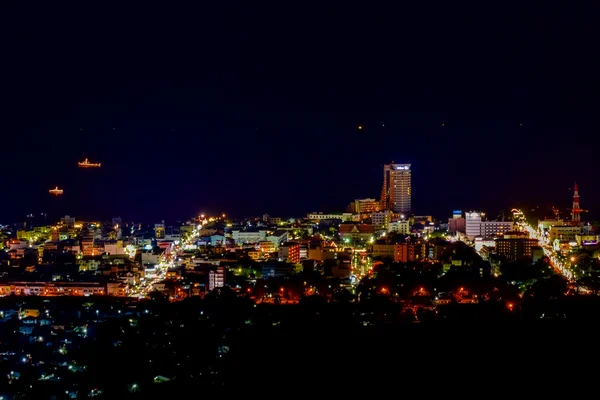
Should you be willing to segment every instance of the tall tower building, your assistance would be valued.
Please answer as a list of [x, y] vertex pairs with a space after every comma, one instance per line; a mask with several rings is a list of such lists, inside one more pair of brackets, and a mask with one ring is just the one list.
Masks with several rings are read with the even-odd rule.
[[390, 210], [397, 213], [409, 213], [412, 211], [411, 198], [412, 187], [411, 182], [411, 164], [397, 164], [392, 161], [392, 163], [384, 165], [384, 178], [381, 196], [381, 210]]
[[576, 226], [580, 226], [580, 213], [584, 210], [581, 210], [579, 200], [578, 186], [575, 182], [574, 189], [573, 199], [572, 214], [572, 224]]

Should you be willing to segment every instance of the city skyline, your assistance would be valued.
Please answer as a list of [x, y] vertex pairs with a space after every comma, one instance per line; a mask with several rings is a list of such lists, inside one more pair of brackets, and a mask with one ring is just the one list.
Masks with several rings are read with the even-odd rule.
[[[111, 214], [104, 212], [95, 213], [91, 210], [99, 206], [85, 197], [91, 192], [76, 193], [68, 202], [62, 199], [64, 195], [64, 186], [55, 186], [49, 189], [45, 189], [45, 194], [49, 191], [51, 196], [40, 195], [38, 204], [45, 204], [40, 211], [30, 212], [2, 221], [6, 223], [14, 223], [23, 221], [27, 215], [50, 214], [54, 219], [66, 215], [76, 215], [85, 220], [107, 220], [119, 215], [128, 215], [117, 210]], [[378, 202], [382, 211], [386, 209], [396, 212], [412, 214], [412, 173], [411, 164], [391, 164], [382, 164], [384, 172], [384, 187], [381, 191]], [[569, 189], [566, 193], [569, 197], [565, 197], [553, 202], [549, 201], [544, 205], [525, 204], [524, 202], [507, 200], [503, 205], [497, 203], [493, 205], [487, 204], [472, 205], [463, 207], [454, 203], [440, 202], [438, 206], [432, 208], [438, 212], [433, 212], [422, 207], [423, 211], [415, 215], [432, 215], [437, 218], [444, 218], [451, 214], [452, 209], [459, 208], [465, 210], [487, 210], [492, 215], [500, 215], [515, 207], [525, 207], [538, 208], [547, 217], [553, 217], [558, 210], [562, 219], [571, 219], [573, 200], [573, 191]], [[258, 208], [255, 214], [235, 211], [235, 204], [229, 209], [214, 207], [198, 207], [190, 212], [179, 210], [176, 214], [169, 211], [164, 212], [148, 213], [141, 217], [126, 218], [147, 223], [152, 223], [165, 218], [172, 221], [179, 220], [184, 220], [191, 215], [198, 215], [202, 213], [213, 214], [227, 213], [238, 218], [247, 217], [258, 217], [266, 212], [274, 215], [273, 211]], [[395, 166], [401, 166], [407, 168], [408, 174], [407, 187], [409, 191], [405, 196], [409, 205], [409, 210], [384, 206], [385, 197], [389, 203], [389, 191], [384, 197], [386, 176], [390, 176], [390, 171]], [[347, 207], [343, 202], [332, 206], [327, 204], [324, 208], [317, 210], [312, 210], [306, 207], [297, 212], [285, 212], [277, 214], [287, 217], [295, 217], [304, 215], [310, 212], [343, 212]], [[595, 219], [598, 214], [594, 211], [579, 209], [579, 212], [584, 212], [583, 221], [589, 221]], [[87, 187], [99, 188], [95, 185], [98, 181], [97, 176], [92, 175], [91, 183]], [[79, 175], [80, 185], [84, 186], [87, 180], [84, 175]], [[369, 198], [369, 196], [355, 196], [350, 196], [351, 203], [360, 198]], [[576, 188], [580, 185], [575, 183], [572, 188]], [[388, 180], [387, 185], [389, 190], [390, 183]], [[79, 213], [72, 211], [79, 209]]]
[[[306, 207], [298, 212], [275, 213], [269, 210], [261, 209], [254, 214], [250, 213], [236, 212], [235, 210], [213, 207], [196, 207], [196, 212], [179, 211], [178, 213], [166, 212], [149, 213], [141, 217], [132, 217], [117, 210], [112, 213], [101, 212], [95, 213], [91, 211], [92, 207], [84, 199], [83, 204], [74, 204], [73, 200], [78, 203], [83, 197], [77, 196], [71, 201], [62, 201], [64, 188], [56, 186], [44, 192], [50, 192], [49, 196], [40, 195], [41, 200], [38, 204], [46, 204], [42, 211], [16, 215], [0, 221], [4, 223], [19, 223], [24, 221], [28, 215], [49, 215], [53, 218], [59, 218], [65, 215], [75, 215], [82, 220], [109, 220], [115, 217], [124, 215], [127, 220], [136, 222], [151, 223], [166, 219], [170, 221], [182, 221], [192, 215], [207, 214], [219, 215], [223, 213], [239, 218], [259, 217], [265, 213], [272, 215], [276, 214], [285, 217], [300, 217], [310, 212], [342, 212], [348, 209], [347, 202], [338, 204], [334, 206], [327, 206], [323, 209], [313, 210]], [[515, 207], [523, 207], [525, 203], [517, 201], [511, 202], [507, 201], [504, 205], [493, 206], [481, 204], [469, 207], [459, 207], [455, 204], [441, 203], [444, 207], [436, 208], [439, 212], [431, 212], [425, 211], [414, 215], [431, 215], [437, 218], [443, 219], [452, 214], [452, 209], [473, 210], [485, 210], [494, 216], [500, 216]], [[549, 218], [554, 217], [558, 211], [562, 219], [571, 219], [572, 197], [553, 202], [549, 202], [542, 206], [537, 206], [532, 203], [524, 206], [538, 209], [537, 213], [541, 212], [544, 216]], [[585, 212], [581, 222], [597, 219], [597, 210], [579, 210]], [[388, 208], [391, 211], [408, 214], [414, 213], [410, 211]], [[351, 197], [350, 203], [354, 203], [362, 197], [357, 196]], [[378, 200], [381, 210], [386, 210], [381, 206], [383, 197], [379, 196]], [[572, 191], [567, 191], [567, 195], [573, 196]], [[72, 210], [81, 210], [80, 214], [72, 211]], [[410, 185], [412, 186], [412, 181], [409, 176]], [[555, 206], [561, 202], [563, 206]], [[412, 192], [408, 201], [412, 198]], [[368, 196], [362, 198], [368, 200]]]
[[[136, 32], [147, 32], [145, 44], [136, 47], [126, 40], [133, 28], [128, 19], [119, 17], [107, 32], [104, 22], [116, 17], [105, 8], [79, 4], [93, 19], [86, 22], [41, 5], [55, 19], [31, 18], [25, 5], [17, 4], [7, 12], [6, 32], [18, 32], [6, 47], [8, 79], [0, 97], [5, 117], [0, 122], [3, 139], [0, 155], [10, 170], [5, 177], [10, 193], [0, 199], [0, 221], [12, 220], [32, 212], [48, 212], [47, 190], [58, 186], [65, 191], [61, 199], [70, 214], [109, 218], [119, 214], [131, 219], [178, 218], [204, 210], [229, 210], [245, 215], [275, 214], [295, 215], [319, 209], [326, 211], [341, 208], [355, 197], [379, 197], [381, 166], [391, 159], [413, 164], [413, 211], [443, 215], [450, 207], [501, 209], [517, 204], [570, 206], [567, 192], [577, 180], [588, 205], [600, 203], [600, 188], [595, 183], [596, 109], [586, 95], [596, 71], [591, 62], [555, 63], [556, 48], [543, 33], [529, 31], [516, 15], [515, 29], [502, 38], [512, 45], [498, 49], [481, 33], [467, 43], [460, 33], [448, 28], [443, 35], [426, 38], [427, 45], [410, 42], [404, 51], [415, 55], [408, 64], [383, 38], [396, 37], [384, 26], [397, 26], [397, 21], [384, 18], [361, 33], [348, 29], [348, 43], [334, 46], [320, 40], [338, 31], [325, 19], [315, 23], [314, 30], [305, 32], [303, 19], [278, 26], [280, 36], [265, 27], [274, 20], [251, 6], [238, 16], [215, 10], [217, 17], [198, 27], [192, 12], [164, 21], [165, 31], [160, 34], [135, 17]], [[581, 40], [572, 41], [568, 51], [576, 59], [589, 53]], [[86, 158], [102, 164], [102, 168], [74, 171], [72, 166]], [[576, 152], [576, 162], [563, 162], [567, 141]], [[538, 56], [532, 58], [528, 40], [542, 43]], [[546, 31], [558, 26], [541, 17], [537, 26]], [[135, 7], [125, 4], [120, 15], [138, 15]], [[570, 23], [559, 28], [579, 33], [582, 25]], [[466, 43], [462, 51], [447, 43]], [[533, 80], [525, 78], [530, 70], [538, 71]], [[559, 168], [549, 169], [554, 160], [561, 160]], [[40, 66], [39, 57], [54, 61]], [[188, 52], [200, 45], [202, 53]], [[240, 15], [253, 15], [253, 23]]]
[[[273, 394], [277, 396], [334, 398], [364, 391], [379, 396], [435, 387], [447, 397], [448, 387], [503, 387], [515, 395], [533, 375], [520, 373], [523, 367], [554, 377], [570, 389], [588, 381], [589, 367], [573, 355], [596, 359], [592, 331], [562, 336], [553, 327], [592, 325], [600, 310], [600, 208], [598, 112], [600, 108], [600, 64], [595, 52], [600, 5], [594, 3], [461, 6], [455, 3], [331, 3], [60, 1], [4, 1], [0, 26], [3, 74], [0, 89], [0, 158], [3, 171], [0, 204], [0, 399], [153, 399]], [[562, 365], [574, 366], [573, 378], [560, 376]]]

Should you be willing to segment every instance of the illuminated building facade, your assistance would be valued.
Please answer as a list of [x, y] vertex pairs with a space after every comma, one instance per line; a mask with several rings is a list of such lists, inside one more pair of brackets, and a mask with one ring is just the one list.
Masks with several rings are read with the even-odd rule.
[[526, 258], [531, 259], [533, 255], [533, 251], [538, 245], [538, 241], [535, 239], [519, 238], [496, 239], [496, 253], [510, 261], [514, 261], [519, 259]]
[[[284, 230], [277, 230], [274, 232], [266, 237], [266, 241], [272, 243], [272, 250], [267, 250], [267, 252], [270, 251], [274, 251], [283, 243], [288, 241], [288, 237], [289, 235], [288, 231]], [[259, 242], [259, 246], [262, 242]]]
[[380, 210], [390, 210], [397, 213], [409, 213], [412, 211], [411, 196], [412, 192], [411, 173], [411, 164], [397, 164], [393, 162], [384, 166], [384, 179], [380, 202]]
[[514, 223], [511, 221], [482, 221], [480, 227], [481, 233], [480, 235], [485, 238], [496, 236], [501, 236], [508, 232], [512, 231], [514, 227]]
[[387, 230], [392, 218], [392, 213], [388, 210], [384, 211], [371, 213], [371, 219], [375, 230]]
[[279, 247], [278, 252], [278, 257], [280, 261], [285, 261], [294, 264], [300, 262], [300, 244], [292, 242], [286, 242]]
[[448, 222], [448, 232], [452, 233], [463, 232], [464, 234], [466, 227], [466, 223], [465, 218], [450, 218]]
[[371, 248], [371, 252], [373, 257], [394, 258], [395, 250], [395, 245], [393, 244], [373, 244]]
[[466, 227], [466, 222], [465, 218], [463, 218], [461, 210], [453, 210], [452, 218], [448, 219], [448, 232], [453, 233], [462, 232], [460, 233], [465, 233]]
[[[274, 242], [267, 240], [266, 241], [262, 241], [258, 243], [258, 250], [263, 253], [271, 253], [276, 251], [276, 247]], [[276, 244], [279, 245], [279, 244], [280, 243]]]
[[564, 226], [552, 226], [549, 231], [549, 237], [550, 241], [554, 241], [556, 239], [565, 240], [569, 241], [570, 240], [574, 241], [576, 236], [581, 233], [581, 228], [578, 226], [571, 226], [568, 225]]
[[595, 234], [579, 234], [574, 236], [578, 246], [597, 245], [599, 240], [598, 241], [599, 236]]
[[465, 232], [467, 237], [472, 240], [477, 236], [481, 235], [481, 226], [482, 217], [483, 213], [479, 212], [472, 211], [465, 213]]
[[347, 221], [352, 221], [352, 213], [337, 213], [325, 214], [321, 212], [315, 212], [307, 214], [307, 219], [315, 222], [324, 221], [332, 221], [336, 220]]
[[216, 288], [223, 287], [225, 286], [225, 267], [218, 267], [214, 270], [209, 271], [209, 291], [211, 291]]
[[155, 224], [155, 238], [158, 239], [165, 239], [166, 233], [165, 229], [165, 225], [161, 223], [162, 224]]
[[485, 238], [496, 236], [501, 236], [513, 230], [515, 224], [511, 221], [498, 221], [494, 220], [490, 221], [483, 221], [484, 213], [480, 212], [465, 212], [465, 235], [471, 240], [478, 236]]
[[388, 226], [388, 232], [395, 232], [399, 234], [410, 234], [410, 221], [406, 220], [401, 220], [399, 221], [391, 222]]
[[339, 231], [340, 237], [344, 242], [359, 241], [368, 241], [372, 239], [375, 232], [373, 224], [340, 224]]
[[96, 282], [55, 282], [10, 282], [0, 285], [0, 296], [15, 295], [53, 296], [77, 296], [106, 295], [106, 287], [100, 283]]
[[394, 247], [394, 262], [402, 262], [417, 261], [425, 259], [426, 255], [426, 245], [423, 243], [404, 243], [400, 244], [396, 244]]
[[368, 214], [380, 211], [380, 201], [373, 198], [366, 198], [364, 199], [357, 199], [353, 202], [352, 202], [348, 208], [348, 212], [359, 214]]

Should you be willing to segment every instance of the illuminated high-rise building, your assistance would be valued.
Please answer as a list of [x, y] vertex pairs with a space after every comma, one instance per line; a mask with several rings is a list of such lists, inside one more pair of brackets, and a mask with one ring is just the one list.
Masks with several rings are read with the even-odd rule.
[[411, 178], [411, 164], [397, 164], [393, 162], [384, 166], [384, 178], [381, 196], [381, 210], [390, 210], [396, 213], [409, 213], [412, 211], [411, 198], [412, 189]]

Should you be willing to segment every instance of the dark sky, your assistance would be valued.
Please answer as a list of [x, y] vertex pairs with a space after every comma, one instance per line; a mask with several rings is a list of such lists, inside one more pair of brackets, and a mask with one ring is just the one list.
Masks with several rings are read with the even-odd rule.
[[[316, 210], [341, 210], [355, 197], [379, 197], [383, 163], [391, 161], [413, 163], [413, 204], [416, 214], [450, 215], [452, 209], [482, 208], [490, 213], [518, 204], [552, 204], [569, 207], [572, 182], [579, 181], [583, 207], [593, 212], [600, 199], [600, 188], [597, 184], [599, 132], [597, 29], [598, 7], [495, 9], [376, 8], [337, 3], [330, 8], [302, 3], [261, 6], [254, 3], [212, 2], [214, 6], [183, 6], [170, 2], [15, 2], [0, 7], [2, 132], [0, 149], [4, 167], [0, 221], [15, 221], [30, 212], [69, 213], [78, 217], [109, 218], [115, 216], [151, 222], [163, 219], [184, 218], [201, 211], [292, 216]], [[75, 162], [86, 157], [104, 164], [101, 170], [78, 170]], [[47, 190], [57, 184], [66, 191], [62, 199], [50, 198]]]

